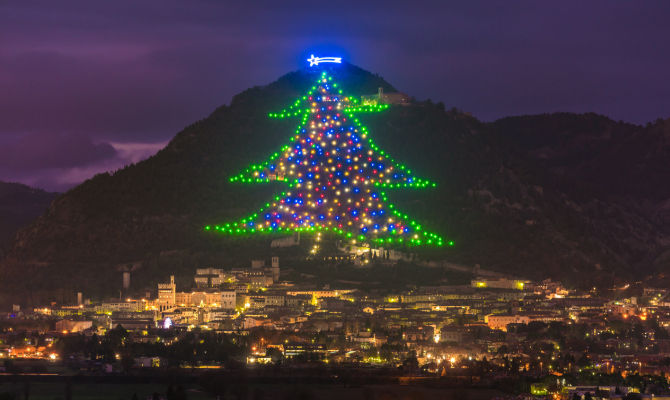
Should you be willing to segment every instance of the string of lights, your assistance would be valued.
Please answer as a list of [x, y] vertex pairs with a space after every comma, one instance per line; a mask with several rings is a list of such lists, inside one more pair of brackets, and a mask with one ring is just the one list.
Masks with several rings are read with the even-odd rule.
[[389, 203], [384, 188], [415, 188], [436, 187], [435, 183], [415, 176], [410, 169], [396, 161], [377, 146], [369, 136], [369, 130], [355, 117], [357, 113], [378, 112], [387, 109], [389, 105], [361, 105], [357, 99], [344, 95], [332, 78], [324, 71], [306, 95], [299, 98], [290, 106], [280, 112], [268, 114], [272, 118], [300, 117], [300, 123], [290, 141], [264, 163], [252, 165], [241, 173], [230, 178], [230, 182], [261, 183], [277, 181], [287, 183], [289, 188], [264, 205], [259, 211], [238, 222], [205, 227], [205, 229], [232, 234], [260, 233], [316, 232], [319, 239], [322, 232], [331, 232], [345, 237], [353, 243], [423, 245], [443, 246], [445, 241], [438, 235], [430, 232]]

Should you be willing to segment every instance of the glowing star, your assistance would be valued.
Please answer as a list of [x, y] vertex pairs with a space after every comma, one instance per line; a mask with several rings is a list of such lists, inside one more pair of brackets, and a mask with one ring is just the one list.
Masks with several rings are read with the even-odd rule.
[[[360, 113], [376, 112], [388, 109], [388, 105], [361, 105], [356, 98], [346, 95], [326, 72], [322, 72], [316, 82], [306, 94], [282, 111], [268, 114], [273, 118], [298, 118], [300, 121], [289, 142], [262, 163], [253, 165], [242, 172], [230, 178], [230, 182], [255, 183], [280, 182], [288, 188], [268, 201], [255, 213], [239, 221], [220, 225], [206, 226], [205, 230], [212, 230], [227, 234], [251, 234], [301, 232], [313, 232], [319, 240], [323, 232], [339, 235], [352, 243], [366, 243], [387, 246], [396, 245], [403, 246], [444, 245], [444, 241], [440, 236], [425, 229], [391, 204], [386, 193], [386, 189], [429, 188], [437, 185], [419, 177], [376, 145], [367, 129], [356, 116]], [[324, 59], [312, 57], [311, 64], [316, 65]], [[317, 243], [311, 251], [318, 252], [320, 247]]]
[[312, 54], [310, 58], [306, 60], [310, 63], [310, 67], [312, 66], [319, 65], [319, 63], [335, 63], [339, 64], [343, 61], [341, 57], [316, 57]]

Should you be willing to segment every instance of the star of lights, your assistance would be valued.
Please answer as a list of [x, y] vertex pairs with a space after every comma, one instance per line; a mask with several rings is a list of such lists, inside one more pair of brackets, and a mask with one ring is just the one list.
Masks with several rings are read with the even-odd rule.
[[306, 60], [310, 63], [310, 67], [319, 65], [319, 63], [336, 63], [340, 64], [342, 62], [342, 58], [340, 57], [316, 57], [312, 54], [309, 59]]
[[[386, 109], [388, 105], [361, 105], [358, 100], [345, 94], [327, 73], [323, 72], [317, 82], [307, 93], [281, 112], [268, 114], [273, 118], [299, 117], [300, 122], [289, 142], [264, 163], [252, 166], [241, 173], [230, 178], [230, 182], [260, 183], [278, 181], [288, 184], [288, 190], [276, 196], [256, 213], [235, 223], [205, 227], [205, 230], [213, 230], [231, 234], [261, 233], [316, 232], [318, 242], [322, 232], [332, 232], [350, 240], [377, 244], [432, 245], [442, 246], [444, 242], [441, 237], [428, 231], [389, 203], [385, 189], [436, 187], [435, 183], [415, 176], [412, 171], [381, 150], [369, 136], [368, 130], [356, 117], [357, 113], [377, 112]], [[324, 62], [322, 58], [311, 56], [310, 63]], [[318, 251], [318, 243], [312, 251]]]

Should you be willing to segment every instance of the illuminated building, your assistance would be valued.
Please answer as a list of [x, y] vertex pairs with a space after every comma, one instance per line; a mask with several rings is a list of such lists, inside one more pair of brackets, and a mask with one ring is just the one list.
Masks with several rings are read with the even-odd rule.
[[384, 104], [405, 105], [409, 105], [411, 101], [410, 97], [406, 94], [398, 92], [390, 93], [384, 93], [383, 88], [379, 86], [377, 94], [371, 95], [361, 96], [361, 103], [364, 105], [377, 105]]
[[515, 280], [504, 278], [492, 279], [478, 278], [471, 281], [471, 286], [477, 288], [483, 288], [506, 289], [524, 290], [529, 281], [525, 280]]
[[161, 311], [171, 308], [176, 304], [176, 285], [174, 280], [174, 276], [170, 276], [170, 283], [158, 284], [158, 295], [157, 302]]

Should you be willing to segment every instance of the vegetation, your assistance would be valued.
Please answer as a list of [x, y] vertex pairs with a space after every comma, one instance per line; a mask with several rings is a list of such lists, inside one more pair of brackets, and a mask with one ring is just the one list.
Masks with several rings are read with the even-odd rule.
[[[433, 190], [411, 192], [389, 191], [389, 197], [398, 207], [457, 245], [439, 251], [418, 249], [421, 257], [505, 271], [530, 278], [557, 277], [577, 285], [608, 285], [616, 278], [627, 278], [633, 270], [653, 273], [670, 265], [666, 253], [670, 215], [660, 202], [670, 197], [670, 151], [666, 138], [670, 128], [664, 120], [645, 127], [616, 122], [594, 114], [558, 114], [509, 118], [485, 124], [466, 114], [428, 101], [392, 107], [382, 115], [367, 115], [363, 117], [378, 145], [413, 167], [416, 172], [440, 184]], [[0, 268], [1, 303], [22, 295], [28, 303], [48, 299], [64, 300], [80, 289], [93, 295], [115, 294], [119, 268], [132, 263], [138, 281], [151, 285], [173, 273], [180, 274], [201, 265], [230, 266], [246, 264], [250, 258], [270, 255], [270, 237], [230, 238], [203, 231], [204, 225], [230, 221], [259, 208], [262, 201], [277, 191], [277, 187], [229, 183], [228, 178], [247, 165], [249, 159], [262, 159], [282, 145], [293, 128], [292, 122], [267, 119], [267, 112], [273, 112], [303, 92], [315, 77], [304, 71], [286, 75], [268, 86], [252, 88], [236, 96], [230, 105], [221, 106], [207, 118], [183, 129], [164, 149], [149, 159], [113, 173], [97, 175], [57, 199], [49, 213], [21, 231]], [[346, 90], [357, 95], [374, 93], [379, 85], [392, 92], [393, 88], [381, 78], [349, 65], [333, 73]]]

